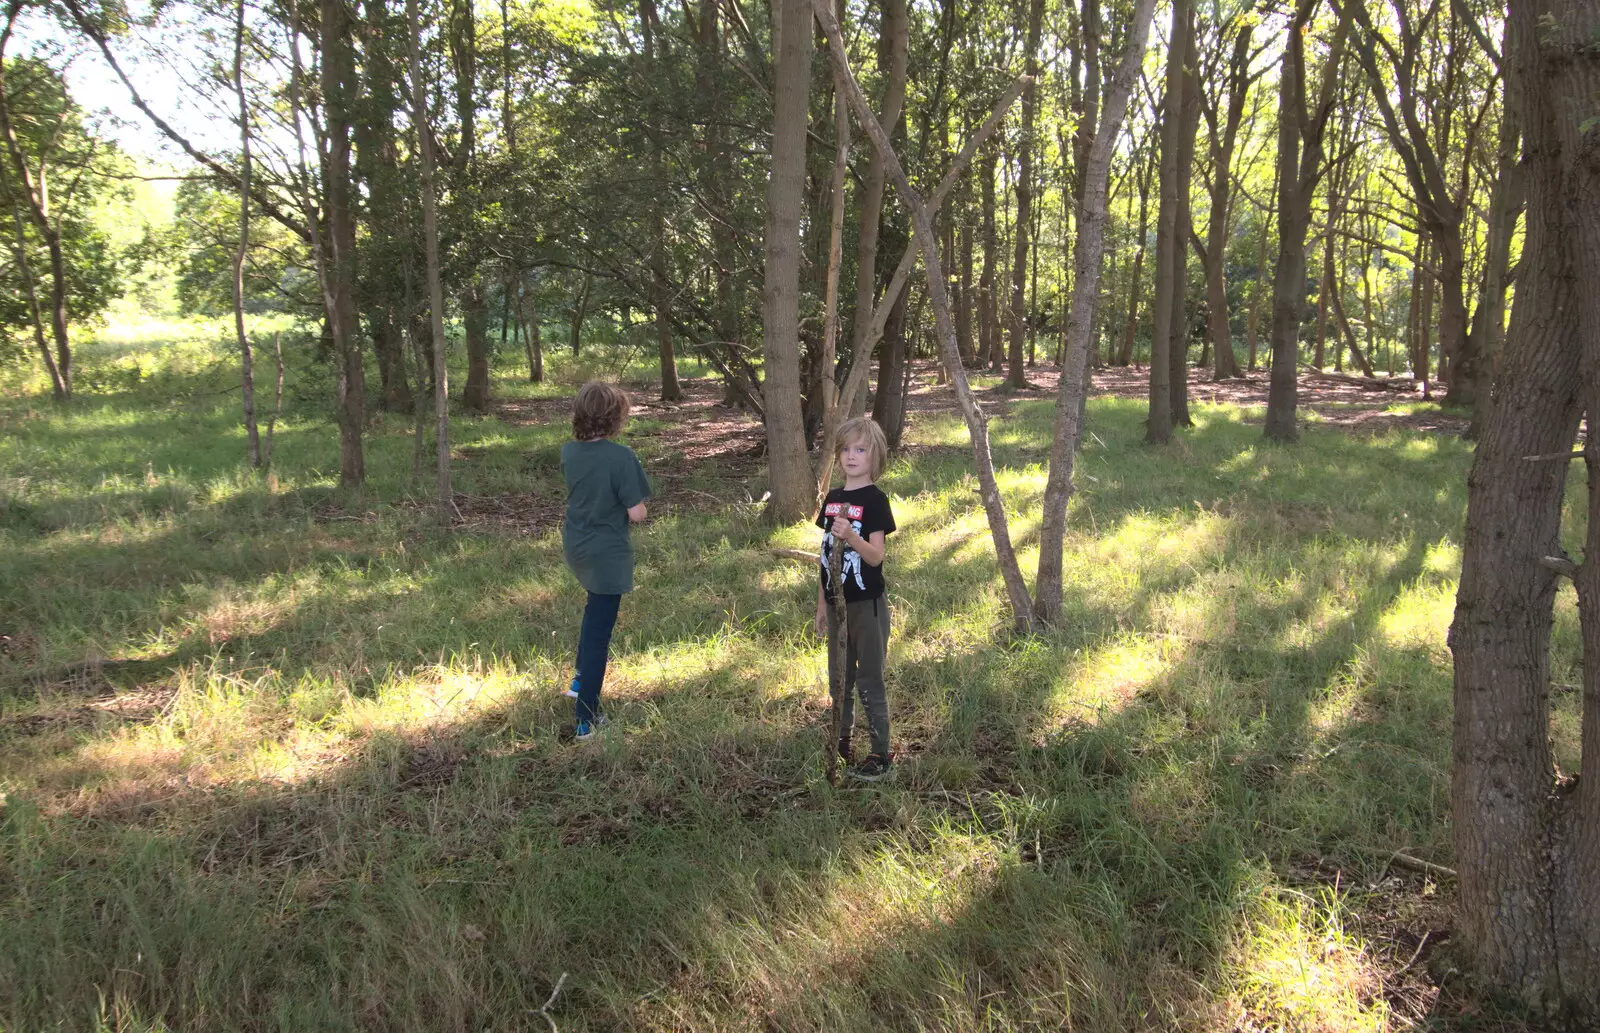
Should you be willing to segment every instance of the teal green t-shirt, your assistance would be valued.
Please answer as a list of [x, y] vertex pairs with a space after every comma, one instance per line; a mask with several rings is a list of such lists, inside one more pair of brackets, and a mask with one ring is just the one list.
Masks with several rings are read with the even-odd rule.
[[633, 590], [634, 553], [630, 540], [628, 510], [650, 496], [650, 487], [644, 471], [632, 449], [608, 439], [589, 441], [570, 441], [562, 447], [561, 460], [568, 496], [563, 535], [565, 561], [585, 590], [599, 594], [623, 594]]

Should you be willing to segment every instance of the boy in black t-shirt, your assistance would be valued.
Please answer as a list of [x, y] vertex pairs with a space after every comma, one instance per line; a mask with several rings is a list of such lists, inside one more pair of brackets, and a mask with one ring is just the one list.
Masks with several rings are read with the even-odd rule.
[[[836, 458], [845, 478], [843, 487], [829, 490], [816, 524], [824, 530], [815, 630], [829, 641], [830, 687], [842, 685], [843, 695], [838, 750], [849, 761], [854, 710], [853, 688], [858, 691], [868, 716], [872, 753], [850, 773], [857, 778], [873, 782], [890, 774], [892, 759], [884, 670], [890, 621], [882, 573], [886, 536], [897, 529], [888, 497], [874, 483], [887, 466], [887, 445], [883, 432], [871, 418], [859, 417], [843, 423], [838, 432]], [[834, 547], [843, 547], [842, 575], [846, 608], [846, 650], [842, 680], [832, 668], [835, 662], [834, 636], [838, 634], [831, 598], [830, 559]]]

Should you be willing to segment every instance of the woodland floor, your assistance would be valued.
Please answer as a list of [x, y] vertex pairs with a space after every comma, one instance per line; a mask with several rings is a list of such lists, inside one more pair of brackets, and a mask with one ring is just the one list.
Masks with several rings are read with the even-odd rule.
[[[628, 434], [657, 490], [638, 540], [641, 580], [613, 654], [617, 729], [601, 743], [573, 745], [566, 687], [581, 601], [560, 561], [560, 452], [579, 368], [536, 388], [507, 378], [494, 414], [453, 425], [457, 520], [441, 529], [407, 481], [410, 419], [374, 419], [370, 494], [346, 498], [327, 485], [335, 443], [322, 412], [280, 428], [279, 485], [240, 472], [234, 414], [212, 389], [179, 404], [129, 395], [65, 416], [19, 404], [0, 414], [0, 714], [0, 1027], [149, 1031], [266, 1028], [659, 1030], [1246, 1031], [1533, 1031], [1477, 994], [1460, 972], [1452, 883], [1396, 862], [1396, 850], [1447, 865], [1450, 669], [1446, 649], [1470, 450], [1463, 425], [1397, 384], [1303, 374], [1301, 445], [1260, 447], [1267, 378], [1190, 383], [1196, 426], [1162, 449], [1141, 445], [1145, 370], [1099, 370], [1068, 535], [1069, 612], [1049, 635], [1011, 638], [954, 397], [926, 362], [913, 369], [906, 444], [883, 481], [896, 500], [894, 686], [898, 778], [878, 788], [827, 788], [817, 769], [826, 704], [819, 644], [807, 632], [815, 575], [783, 555], [814, 547], [813, 531], [760, 520], [766, 472], [761, 422], [722, 403], [715, 378], [685, 379], [682, 403], [660, 404], [640, 378]], [[1020, 393], [974, 374], [1026, 570], [1034, 551], [1057, 373], [1041, 366]], [[1576, 682], [1576, 608], [1561, 604], [1552, 679]], [[1577, 695], [1556, 698], [1552, 738], [1562, 763], [1576, 762]]]

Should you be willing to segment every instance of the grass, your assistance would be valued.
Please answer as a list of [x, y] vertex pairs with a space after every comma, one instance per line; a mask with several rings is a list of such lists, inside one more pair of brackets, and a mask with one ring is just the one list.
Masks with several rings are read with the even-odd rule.
[[[369, 492], [353, 499], [336, 491], [336, 439], [314, 364], [295, 366], [271, 491], [242, 467], [225, 351], [200, 336], [182, 347], [107, 343], [108, 361], [140, 363], [141, 375], [59, 413], [37, 396], [0, 403], [0, 904], [0, 1030], [545, 1029], [544, 1003], [561, 1030], [1024, 1030], [1505, 1028], [1465, 1016], [1411, 950], [1448, 927], [1448, 889], [1385, 869], [1396, 848], [1446, 863], [1450, 665], [1443, 641], [1452, 609], [1470, 447], [1448, 437], [1308, 430], [1297, 447], [1269, 447], [1237, 408], [1195, 404], [1196, 428], [1161, 450], [1140, 446], [1142, 405], [1097, 398], [1069, 522], [1064, 619], [1051, 635], [1013, 640], [958, 420], [923, 417], [884, 479], [902, 528], [891, 540], [891, 704], [902, 762], [894, 783], [830, 789], [821, 778], [823, 654], [808, 632], [813, 576], [768, 549], [813, 546], [807, 527], [769, 528], [714, 469], [695, 482], [729, 504], [668, 507], [639, 534], [639, 590], [625, 601], [607, 691], [618, 725], [594, 744], [572, 744], [565, 685], [582, 602], [548, 524], [524, 533], [437, 529], [410, 500], [407, 419], [377, 417], [368, 438]], [[456, 419], [459, 491], [559, 501], [560, 418], [542, 425]], [[993, 426], [995, 455], [1026, 571], [1034, 566], [1051, 405], [1021, 401]], [[551, 400], [627, 352], [594, 350], [584, 368], [553, 352], [554, 383], [535, 389], [504, 371], [501, 394]], [[1560, 602], [1554, 671], [1575, 685], [1577, 620], [1570, 592]], [[669, 420], [635, 424], [646, 467], [675, 457]], [[1552, 732], [1563, 760], [1576, 762], [1576, 693], [1561, 697]]]

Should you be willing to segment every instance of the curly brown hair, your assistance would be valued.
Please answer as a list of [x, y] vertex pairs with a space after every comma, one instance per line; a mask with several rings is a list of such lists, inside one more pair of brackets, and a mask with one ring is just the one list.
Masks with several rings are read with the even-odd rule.
[[631, 409], [631, 401], [627, 393], [614, 385], [592, 380], [581, 386], [575, 400], [573, 414], [573, 437], [580, 442], [612, 437], [619, 432]]

